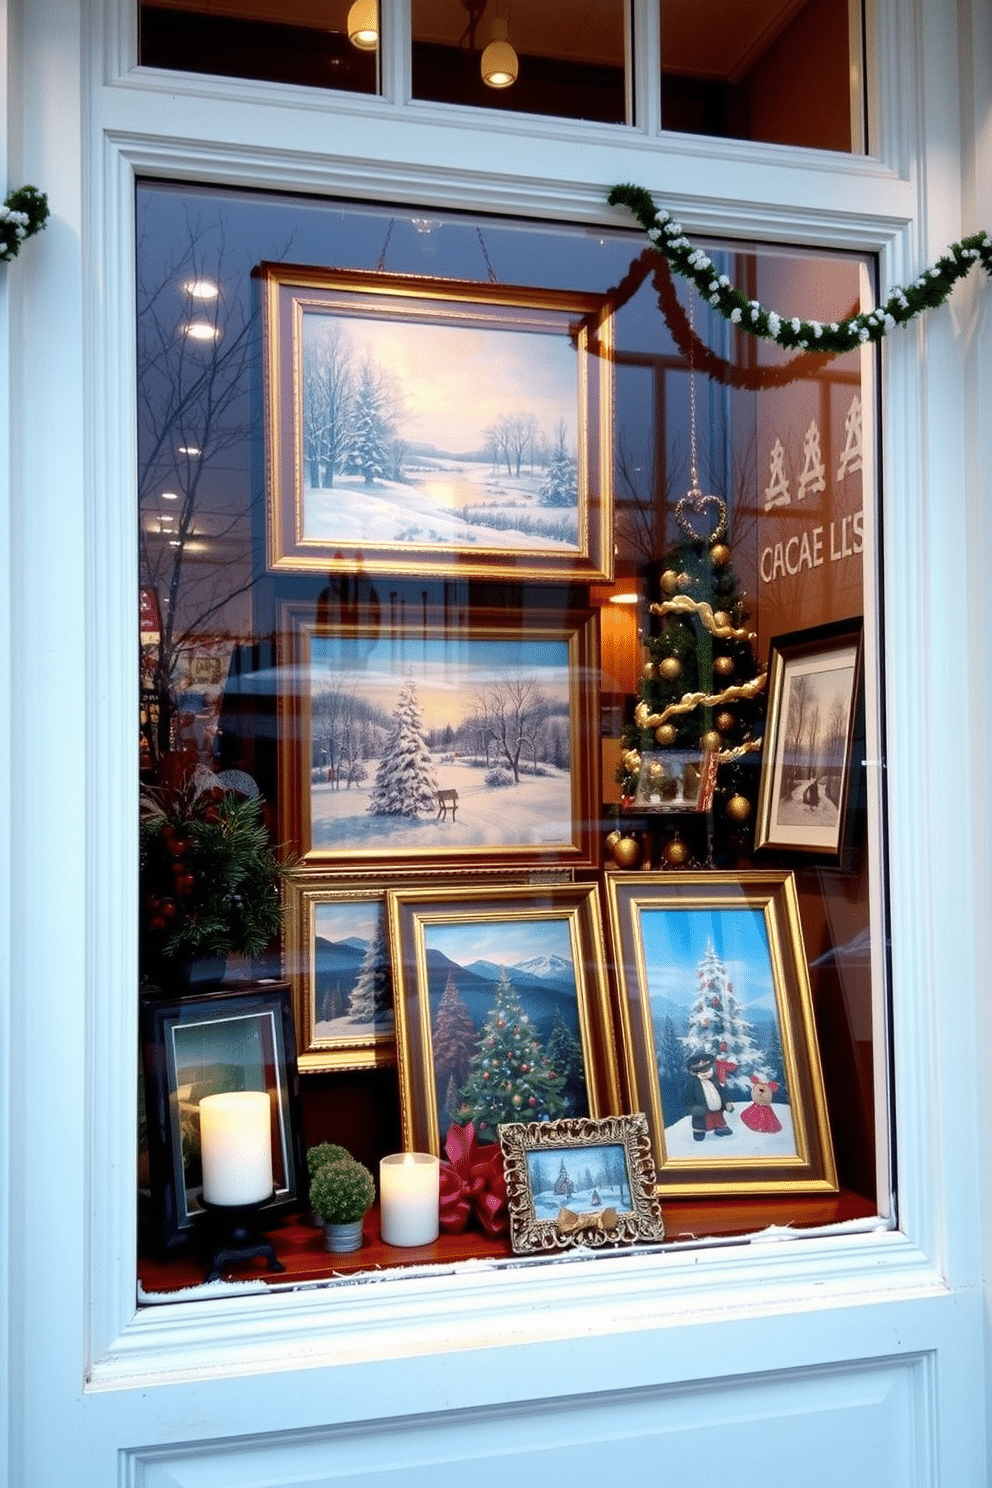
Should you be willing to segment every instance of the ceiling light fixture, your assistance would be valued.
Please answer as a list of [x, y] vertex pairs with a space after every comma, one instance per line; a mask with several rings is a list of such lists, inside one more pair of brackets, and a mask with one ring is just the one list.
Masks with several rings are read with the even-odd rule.
[[348, 12], [347, 24], [348, 38], [352, 45], [361, 50], [376, 50], [379, 36], [378, 0], [355, 0]]
[[506, 88], [517, 80], [519, 65], [517, 54], [508, 39], [508, 21], [504, 18], [498, 17], [493, 20], [490, 42], [483, 51], [481, 62], [481, 72], [483, 80], [488, 86], [495, 88]]
[[[189, 457], [194, 457], [199, 456], [202, 452], [200, 448], [194, 445], [181, 445], [177, 447], [179, 454]], [[173, 495], [166, 499], [176, 499]]]
[[163, 491], [161, 494], [161, 499], [167, 501], [177, 501], [179, 498], [178, 493], [170, 491]]
[[192, 340], [205, 342], [219, 338], [220, 332], [218, 327], [211, 322], [203, 321], [190, 321], [184, 325], [183, 332]]
[[194, 299], [207, 300], [216, 298], [219, 294], [219, 286], [214, 282], [204, 278], [185, 282], [183, 287], [187, 294]]

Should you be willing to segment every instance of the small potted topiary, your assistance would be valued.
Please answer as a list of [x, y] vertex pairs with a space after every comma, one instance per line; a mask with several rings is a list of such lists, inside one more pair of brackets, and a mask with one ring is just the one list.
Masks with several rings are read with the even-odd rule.
[[310, 1198], [312, 1208], [324, 1224], [325, 1249], [335, 1252], [354, 1251], [362, 1246], [364, 1216], [375, 1199], [375, 1185], [371, 1172], [353, 1157], [347, 1156], [328, 1161], [319, 1166], [311, 1181]]
[[[325, 1141], [308, 1149], [306, 1153], [306, 1161], [309, 1178], [311, 1182], [319, 1169], [329, 1161], [352, 1157], [351, 1153], [344, 1147], [337, 1144]], [[308, 1222], [316, 1228], [323, 1228], [323, 1222], [313, 1209], [312, 1204]]]

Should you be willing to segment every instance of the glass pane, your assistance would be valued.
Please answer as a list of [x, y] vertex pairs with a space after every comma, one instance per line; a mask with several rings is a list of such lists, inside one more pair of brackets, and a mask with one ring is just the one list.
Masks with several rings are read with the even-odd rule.
[[[292, 985], [307, 1140], [342, 1144], [375, 1171], [381, 1157], [423, 1143], [436, 1147], [469, 1116], [485, 1136], [511, 1115], [648, 1114], [669, 1237], [723, 1235], [775, 1223], [814, 1225], [876, 1213], [876, 1161], [888, 1138], [874, 1129], [882, 927], [878, 801], [865, 802], [879, 741], [862, 742], [860, 659], [876, 718], [873, 523], [874, 352], [786, 354], [721, 321], [634, 232], [146, 182], [138, 189], [138, 410], [141, 618], [141, 765], [147, 833], [141, 897], [142, 968], [152, 984], [178, 972], [179, 932], [219, 923], [219, 935], [189, 934], [181, 951], [229, 950], [225, 981], [281, 975]], [[837, 320], [868, 299], [874, 265], [861, 255], [707, 242], [716, 270], [782, 314]], [[244, 896], [196, 855], [233, 803], [259, 791], [267, 841], [293, 857], [280, 935], [259, 910], [261, 941], [246, 959]], [[275, 1242], [295, 1275], [325, 1264], [300, 1227]], [[687, 1094], [712, 1078], [687, 1065], [708, 1052], [729, 1087], [701, 1114]], [[505, 1255], [506, 1239], [469, 1230], [458, 1254]], [[196, 1274], [145, 1257], [145, 1283], [166, 1287]], [[403, 1264], [404, 1255], [373, 1240], [353, 1264]], [[487, 1040], [513, 1068], [489, 1099]]]
[[744, 6], [733, 0], [707, 0], [703, 6], [683, 0], [661, 0], [662, 48], [662, 119], [666, 130], [851, 152], [865, 151], [862, 12], [860, 0], [756, 0]]
[[377, 92], [377, 0], [233, 0], [141, 0], [139, 23], [139, 62], [145, 66], [369, 93]]
[[624, 0], [518, 0], [511, 5], [485, 0], [412, 0], [414, 98], [614, 123], [627, 122]]

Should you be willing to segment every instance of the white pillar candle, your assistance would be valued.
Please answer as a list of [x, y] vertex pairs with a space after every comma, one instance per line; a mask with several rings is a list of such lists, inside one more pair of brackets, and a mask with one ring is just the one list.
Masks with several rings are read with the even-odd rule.
[[385, 1243], [401, 1247], [427, 1244], [437, 1239], [439, 1231], [439, 1159], [431, 1154], [408, 1152], [384, 1157], [380, 1163], [381, 1238]]
[[203, 1198], [208, 1203], [232, 1207], [257, 1203], [270, 1197], [273, 1189], [270, 1098], [266, 1092], [247, 1091], [222, 1093], [205, 1097], [199, 1104]]

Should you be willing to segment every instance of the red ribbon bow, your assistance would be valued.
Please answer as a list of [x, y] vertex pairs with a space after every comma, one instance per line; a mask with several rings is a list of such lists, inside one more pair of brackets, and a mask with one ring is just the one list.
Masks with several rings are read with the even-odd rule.
[[464, 1232], [472, 1213], [480, 1227], [491, 1239], [508, 1233], [509, 1223], [506, 1205], [506, 1188], [501, 1150], [497, 1144], [478, 1145], [476, 1141], [474, 1125], [470, 1122], [463, 1126], [451, 1125], [445, 1140], [445, 1150], [448, 1160], [440, 1163], [440, 1229], [448, 1233]]

